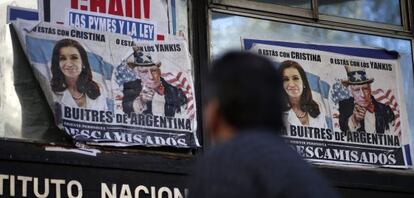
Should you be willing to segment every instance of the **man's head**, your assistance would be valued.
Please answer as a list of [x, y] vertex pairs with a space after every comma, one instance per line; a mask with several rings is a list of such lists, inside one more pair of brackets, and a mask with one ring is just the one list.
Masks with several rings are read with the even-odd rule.
[[212, 138], [218, 141], [225, 140], [232, 136], [235, 131], [253, 128], [264, 128], [279, 132], [283, 127], [280, 93], [282, 93], [282, 82], [273, 63], [266, 58], [247, 52], [230, 52], [213, 62], [207, 81], [207, 101], [204, 111], [206, 128]]
[[347, 70], [347, 75], [348, 79], [347, 80], [343, 80], [342, 82], [344, 86], [349, 86], [349, 90], [351, 93], [354, 99], [355, 103], [363, 107], [368, 107], [371, 103], [371, 88], [370, 84], [375, 80], [372, 78], [368, 78], [366, 73], [364, 69], [358, 67], [346, 66], [345, 67], [346, 72]]
[[139, 78], [142, 82], [142, 84], [149, 88], [154, 89], [155, 89], [161, 85], [161, 72], [159, 66], [155, 65], [153, 66], [139, 66], [135, 68], [135, 70]]
[[137, 46], [133, 46], [133, 57], [132, 55], [127, 59], [127, 63], [129, 67], [133, 69], [144, 86], [148, 88], [154, 89], [158, 88], [161, 84], [161, 73], [160, 69], [161, 63], [159, 62], [154, 62], [152, 59], [151, 55], [143, 53], [141, 48]]
[[367, 84], [355, 85], [349, 85], [349, 89], [354, 99], [355, 103], [363, 107], [368, 107], [371, 103], [371, 88], [370, 84], [366, 83]]

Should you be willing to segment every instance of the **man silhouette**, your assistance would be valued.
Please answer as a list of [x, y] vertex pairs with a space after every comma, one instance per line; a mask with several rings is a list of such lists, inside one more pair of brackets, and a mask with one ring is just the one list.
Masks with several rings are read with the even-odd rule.
[[287, 197], [337, 197], [320, 176], [301, 159], [295, 151], [285, 144], [283, 139], [277, 135], [284, 129], [282, 118], [282, 104], [280, 96], [282, 89], [281, 78], [272, 63], [263, 57], [245, 52], [231, 52], [214, 62], [208, 77], [206, 89], [207, 101], [204, 108], [205, 128], [215, 145], [198, 163], [190, 191], [190, 198], [250, 198], [257, 197], [264, 198]]

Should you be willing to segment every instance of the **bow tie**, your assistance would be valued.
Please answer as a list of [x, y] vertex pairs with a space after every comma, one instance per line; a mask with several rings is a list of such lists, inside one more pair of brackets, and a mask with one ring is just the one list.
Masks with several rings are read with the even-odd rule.
[[162, 84], [157, 88], [154, 90], [160, 95], [164, 95], [165, 89], [163, 85]]
[[374, 104], [372, 103], [366, 108], [370, 113], [374, 113], [375, 109]]

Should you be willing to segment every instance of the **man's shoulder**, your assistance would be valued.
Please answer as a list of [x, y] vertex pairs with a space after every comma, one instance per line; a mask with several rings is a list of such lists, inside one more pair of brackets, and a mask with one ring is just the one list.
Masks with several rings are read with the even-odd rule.
[[184, 97], [184, 92], [180, 88], [176, 87], [165, 80], [166, 79], [161, 78], [161, 82], [164, 87], [166, 91], [166, 95], [171, 95], [175, 96]]
[[[286, 166], [286, 164], [293, 164], [297, 165], [304, 164], [296, 152], [287, 145], [283, 140], [283, 139], [276, 134], [271, 132], [257, 131], [245, 131], [238, 134], [230, 140], [224, 143], [217, 145], [206, 153], [203, 159], [202, 166], [208, 167], [211, 166], [216, 166], [223, 170], [230, 169], [234, 172], [243, 172], [254, 169], [257, 170], [266, 170], [270, 167], [275, 170], [279, 170], [285, 172], [292, 172], [287, 170], [295, 169], [294, 166]], [[281, 163], [279, 162], [287, 162], [285, 163]]]
[[[277, 195], [281, 195], [287, 191], [293, 194], [288, 197], [335, 197], [328, 187], [323, 178], [304, 161], [292, 148], [287, 145], [283, 139], [274, 133], [255, 131], [246, 131], [226, 143], [217, 146], [210, 151], [200, 163], [203, 168], [198, 171], [204, 171], [210, 169], [214, 169], [215, 175], [206, 175], [209, 181], [213, 181], [213, 183], [231, 178], [242, 183], [245, 182], [250, 186], [253, 179], [261, 184], [262, 192], [256, 195], [267, 195], [261, 197], [273, 197]], [[302, 186], [299, 190], [293, 186]]]
[[379, 106], [378, 107], [383, 109], [388, 108], [390, 108], [389, 105], [387, 105], [377, 101], [373, 96], [372, 99], [372, 100], [375, 106]]
[[232, 158], [233, 160], [237, 160], [241, 159], [249, 163], [257, 163], [259, 159], [261, 161], [265, 159], [270, 161], [275, 160], [284, 160], [290, 158], [294, 160], [298, 160], [299, 159], [297, 155], [284, 141], [279, 135], [272, 131], [251, 130], [241, 132], [235, 137], [231, 140], [223, 144], [218, 146], [211, 154], [213, 158], [216, 157]]
[[392, 109], [389, 105], [385, 104], [379, 102], [374, 99], [373, 98], [373, 102], [375, 106], [375, 108], [376, 110], [374, 111], [379, 111], [383, 113], [381, 114], [390, 114], [392, 113]]
[[349, 98], [341, 100], [338, 103], [339, 107], [339, 111], [352, 111], [354, 107], [354, 99], [353, 97], [349, 97]]

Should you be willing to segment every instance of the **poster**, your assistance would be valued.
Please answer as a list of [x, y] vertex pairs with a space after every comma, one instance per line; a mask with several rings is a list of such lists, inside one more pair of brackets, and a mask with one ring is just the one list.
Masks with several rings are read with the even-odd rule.
[[41, 10], [43, 21], [61, 25], [72, 26], [78, 28], [116, 33], [129, 36], [138, 40], [164, 40], [170, 35], [175, 35], [187, 31], [187, 25], [179, 25], [183, 22], [178, 19], [180, 14], [187, 12], [183, 10], [179, 10], [180, 7], [175, 0], [51, 0], [49, 1], [39, 0], [39, 10]]
[[191, 73], [191, 59], [185, 40], [176, 38], [165, 41], [134, 41], [131, 37], [118, 34], [79, 29], [47, 23], [39, 23], [22, 20], [17, 20], [14, 25], [18, 32], [20, 41], [33, 68], [35, 74], [55, 115], [55, 123], [76, 141], [91, 144], [121, 146], [143, 145], [148, 146], [168, 146], [184, 148], [191, 148], [199, 146], [195, 133], [197, 128], [194, 86]]
[[267, 57], [276, 63], [279, 72], [283, 79], [283, 84], [284, 112], [283, 117], [286, 128], [285, 139], [302, 157], [316, 163], [358, 166], [405, 168], [412, 166], [408, 122], [404, 99], [401, 87], [399, 56], [397, 52], [383, 49], [326, 45], [247, 39], [242, 39], [244, 49]]

